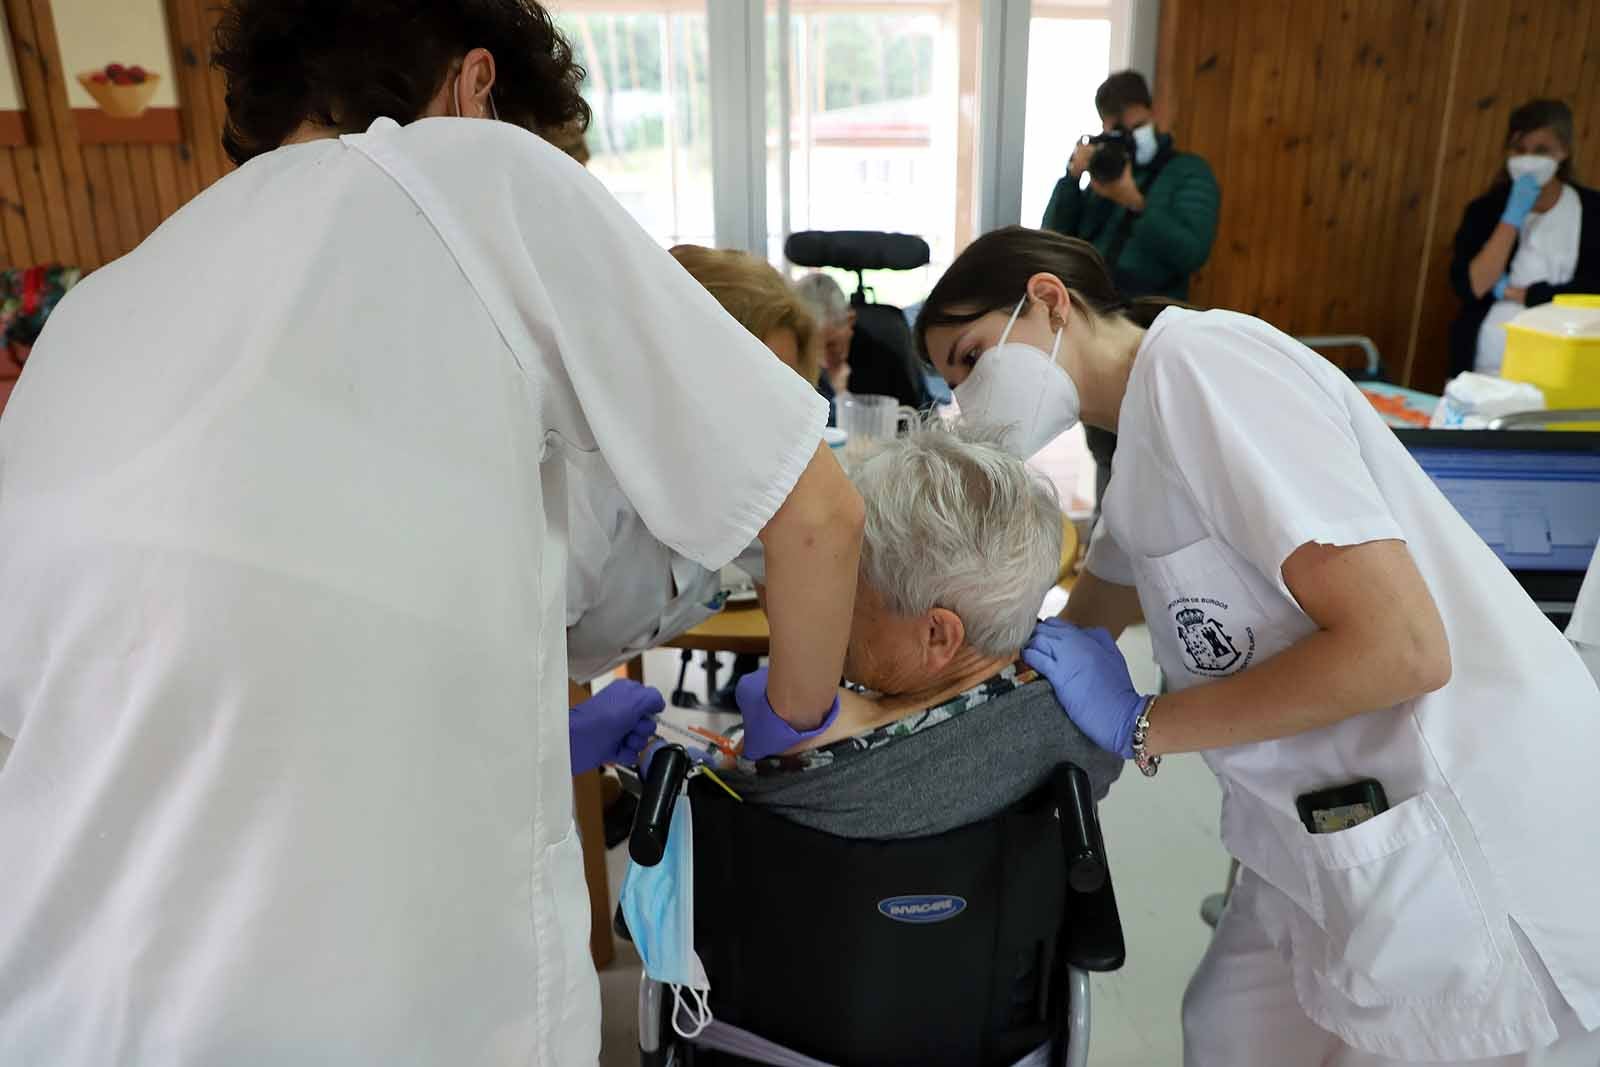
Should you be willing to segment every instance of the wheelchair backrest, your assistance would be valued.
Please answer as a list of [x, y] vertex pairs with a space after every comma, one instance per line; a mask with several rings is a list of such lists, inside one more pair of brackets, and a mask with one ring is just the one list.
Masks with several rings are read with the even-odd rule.
[[875, 231], [803, 231], [791, 235], [785, 245], [785, 256], [798, 266], [813, 268], [829, 267], [856, 272], [858, 285], [850, 301], [858, 319], [849, 355], [851, 371], [849, 388], [852, 393], [894, 396], [901, 403], [924, 411], [933, 404], [923, 376], [923, 364], [915, 354], [912, 336], [901, 308], [869, 300], [862, 272], [869, 270], [909, 270], [927, 265], [931, 256], [926, 240], [913, 235]]
[[881, 1067], [1010, 1064], [1051, 1037], [1059, 996], [1058, 949], [1067, 892], [1061, 828], [1050, 786], [995, 818], [934, 837], [883, 842], [841, 839], [793, 824], [752, 805], [738, 803], [697, 781], [691, 788], [695, 834], [696, 945], [711, 981], [713, 1010], [720, 1019], [832, 1064]]

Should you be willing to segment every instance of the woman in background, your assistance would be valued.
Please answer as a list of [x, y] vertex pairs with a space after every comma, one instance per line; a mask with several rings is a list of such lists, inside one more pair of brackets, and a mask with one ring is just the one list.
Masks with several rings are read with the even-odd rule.
[[848, 298], [835, 280], [823, 272], [815, 272], [800, 279], [795, 288], [819, 321], [822, 335], [821, 355], [823, 372], [817, 383], [819, 393], [831, 402], [839, 394], [847, 390], [850, 373], [849, 352], [855, 329], [856, 313]]
[[1600, 292], [1600, 192], [1576, 184], [1573, 168], [1573, 116], [1567, 104], [1556, 100], [1532, 100], [1512, 112], [1508, 126], [1505, 168], [1488, 191], [1468, 205], [1455, 237], [1450, 279], [1463, 305], [1450, 330], [1451, 372], [1499, 373], [1505, 348], [1504, 324], [1525, 308], [1547, 303], [1557, 294], [1568, 292]]
[[669, 253], [721, 304], [726, 311], [812, 386], [816, 385], [820, 374], [822, 341], [816, 318], [791, 284], [765, 260], [739, 250], [722, 250], [687, 244], [670, 248]]

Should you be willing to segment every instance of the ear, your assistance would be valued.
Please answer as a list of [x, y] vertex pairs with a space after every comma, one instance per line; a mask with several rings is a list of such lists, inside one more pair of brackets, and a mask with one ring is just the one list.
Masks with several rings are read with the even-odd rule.
[[945, 608], [935, 607], [926, 615], [925, 650], [928, 670], [935, 675], [947, 668], [964, 644], [964, 624], [957, 614]]
[[470, 50], [463, 59], [458, 86], [460, 115], [471, 117], [491, 117], [489, 95], [495, 82], [496, 68], [493, 54], [486, 49], [480, 47]]
[[1072, 311], [1072, 306], [1068, 290], [1058, 277], [1045, 271], [1028, 278], [1026, 292], [1030, 298], [1043, 304], [1048, 312], [1051, 330], [1059, 330], [1065, 327]]

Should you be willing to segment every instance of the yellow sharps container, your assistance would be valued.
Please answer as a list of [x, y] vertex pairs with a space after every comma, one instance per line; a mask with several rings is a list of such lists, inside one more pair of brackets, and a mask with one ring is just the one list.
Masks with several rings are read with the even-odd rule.
[[[1501, 374], [1504, 378], [1534, 384], [1544, 391], [1548, 408], [1600, 408], [1600, 295], [1558, 295], [1552, 303], [1526, 309], [1505, 325], [1507, 341]], [[1566, 424], [1571, 429], [1600, 429], [1600, 423]]]

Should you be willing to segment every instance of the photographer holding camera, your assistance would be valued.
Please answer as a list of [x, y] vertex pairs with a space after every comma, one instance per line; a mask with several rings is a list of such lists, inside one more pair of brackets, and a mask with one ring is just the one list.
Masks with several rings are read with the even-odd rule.
[[[1151, 93], [1142, 75], [1132, 70], [1112, 74], [1097, 90], [1095, 100], [1104, 132], [1083, 138], [1073, 153], [1065, 176], [1058, 181], [1040, 227], [1091, 242], [1103, 256], [1123, 297], [1162, 296], [1180, 300], [1187, 298], [1190, 275], [1206, 262], [1216, 233], [1220, 192], [1211, 168], [1200, 156], [1175, 150], [1172, 135], [1158, 131], [1153, 121]], [[1097, 502], [1109, 477], [1115, 434], [1086, 426], [1087, 440], [1097, 463]]]

